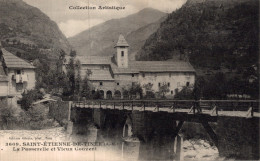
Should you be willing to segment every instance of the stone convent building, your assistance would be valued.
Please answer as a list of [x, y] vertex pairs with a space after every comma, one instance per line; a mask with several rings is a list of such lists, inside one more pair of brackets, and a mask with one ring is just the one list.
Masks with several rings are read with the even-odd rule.
[[195, 71], [191, 64], [187, 62], [175, 61], [129, 61], [129, 55], [128, 51], [130, 46], [121, 34], [117, 43], [115, 46], [116, 52], [115, 56], [111, 57], [87, 56], [80, 57], [76, 57], [81, 63], [81, 77], [84, 78], [87, 76], [94, 88], [92, 92], [93, 93], [97, 90], [99, 90], [104, 99], [119, 98], [125, 98], [123, 93], [124, 89], [128, 89], [135, 84], [139, 84], [143, 89], [144, 95], [148, 89], [146, 85], [150, 86], [149, 90], [155, 93], [159, 91], [160, 87], [167, 85], [170, 91], [165, 95], [168, 97], [172, 97], [175, 95], [176, 91], [180, 91], [184, 86], [188, 86], [192, 88], [195, 82]]

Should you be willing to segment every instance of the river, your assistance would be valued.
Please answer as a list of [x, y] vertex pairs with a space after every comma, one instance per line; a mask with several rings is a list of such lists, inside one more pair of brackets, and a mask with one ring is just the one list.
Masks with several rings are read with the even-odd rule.
[[[113, 161], [130, 160], [137, 160], [141, 158], [150, 158], [142, 155], [148, 155], [147, 151], [149, 148], [156, 149], [156, 144], [150, 144], [149, 146], [145, 146], [144, 143], [136, 142], [129, 140], [122, 143], [122, 138], [118, 137], [117, 139], [112, 137], [109, 139], [108, 135], [96, 135], [100, 131], [94, 128], [89, 131], [88, 135], [82, 134], [78, 134], [68, 135], [62, 127], [42, 130], [0, 130], [0, 161], [19, 161], [23, 160], [30, 161], [80, 161], [96, 160], [99, 161], [103, 160], [105, 161], [109, 160]], [[211, 146], [206, 140], [185, 140], [183, 143], [182, 153], [184, 160], [224, 160], [224, 158], [219, 158], [217, 149], [215, 146]], [[64, 144], [62, 147], [57, 144]], [[145, 149], [141, 150], [141, 147], [145, 147]], [[72, 143], [69, 145], [64, 143]], [[136, 150], [138, 146], [140, 150]], [[121, 151], [129, 151], [124, 153]], [[153, 154], [155, 157], [157, 154]], [[162, 154], [158, 154], [159, 157]], [[79, 145], [84, 143], [84, 145]]]

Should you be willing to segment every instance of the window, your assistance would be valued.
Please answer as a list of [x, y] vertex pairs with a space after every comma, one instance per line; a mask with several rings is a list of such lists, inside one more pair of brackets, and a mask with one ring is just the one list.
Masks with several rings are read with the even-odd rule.
[[121, 56], [124, 57], [124, 51], [121, 51]]
[[190, 84], [190, 82], [186, 82], [186, 83], [187, 88]]
[[142, 76], [145, 77], [145, 73], [143, 73]]
[[170, 83], [168, 83], [168, 87], [170, 87]]
[[158, 83], [159, 88], [161, 85], [161, 83]]
[[89, 69], [87, 69], [87, 72], [86, 72], [89, 77], [92, 73], [93, 72]]
[[103, 86], [103, 82], [100, 82], [100, 86]]
[[157, 74], [155, 74], [155, 79], [157, 76]]
[[171, 77], [171, 73], [169, 73], [169, 77]]
[[21, 105], [21, 100], [17, 100], [17, 104]]
[[106, 67], [102, 65], [101, 68], [102, 69], [104, 69]]
[[17, 74], [21, 74], [21, 70], [17, 70]]
[[134, 74], [132, 74], [132, 77], [134, 77]]
[[119, 84], [121, 83], [117, 83], [117, 86], [121, 85]]
[[172, 96], [173, 95], [173, 91], [171, 91]]

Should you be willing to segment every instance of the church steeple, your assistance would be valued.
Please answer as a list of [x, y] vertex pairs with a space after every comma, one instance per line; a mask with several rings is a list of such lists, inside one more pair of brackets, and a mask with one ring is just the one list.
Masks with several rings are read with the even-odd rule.
[[129, 47], [128, 43], [127, 42], [122, 34], [120, 34], [117, 44], [116, 43], [115, 47]]
[[127, 68], [128, 66], [128, 48], [129, 46], [127, 42], [122, 34], [120, 34], [117, 44], [116, 43], [115, 47], [117, 50], [116, 58], [117, 64], [119, 68]]

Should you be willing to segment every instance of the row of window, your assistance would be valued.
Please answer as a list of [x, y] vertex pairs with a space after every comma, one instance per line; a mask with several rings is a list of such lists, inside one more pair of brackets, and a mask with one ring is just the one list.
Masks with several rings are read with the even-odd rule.
[[[161, 87], [161, 85], [165, 85], [166, 83], [161, 83], [163, 84], [159, 83], [158, 82], [158, 86]], [[169, 86], [170, 88], [170, 83], [167, 83], [168, 88]]]
[[[99, 85], [102, 86], [103, 86], [103, 82], [99, 82]], [[117, 82], [117, 86], [121, 85], [119, 84], [121, 83]]]
[[[144, 77], [146, 76], [145, 73], [142, 73], [142, 77], [146, 78]], [[169, 77], [173, 76], [171, 75], [173, 74], [169, 73]], [[157, 74], [154, 74], [154, 77], [157, 77]], [[190, 79], [190, 77], [188, 76], [185, 78]], [[133, 77], [136, 75], [132, 74], [132, 78]]]
[[[161, 87], [161, 86], [166, 84], [167, 83], [158, 83], [158, 86]], [[190, 86], [190, 82], [186, 82], [186, 85], [187, 87]], [[177, 86], [180, 87], [180, 82], [177, 82]], [[169, 83], [168, 82], [167, 85], [169, 88], [171, 84]]]
[[[158, 83], [158, 86], [161, 87], [163, 85], [165, 85], [165, 83]], [[186, 82], [186, 85], [187, 87], [190, 86], [190, 82]], [[170, 83], [169, 81], [167, 84], [167, 85], [169, 88], [171, 84]], [[177, 82], [177, 86], [179, 87], [180, 86], [180, 82]], [[103, 86], [103, 82], [98, 83], [101, 85], [99, 86]], [[117, 86], [121, 85], [119, 84], [121, 83], [117, 82]], [[134, 85], [134, 82], [131, 84]], [[150, 83], [149, 82], [149, 84], [150, 84]]]

